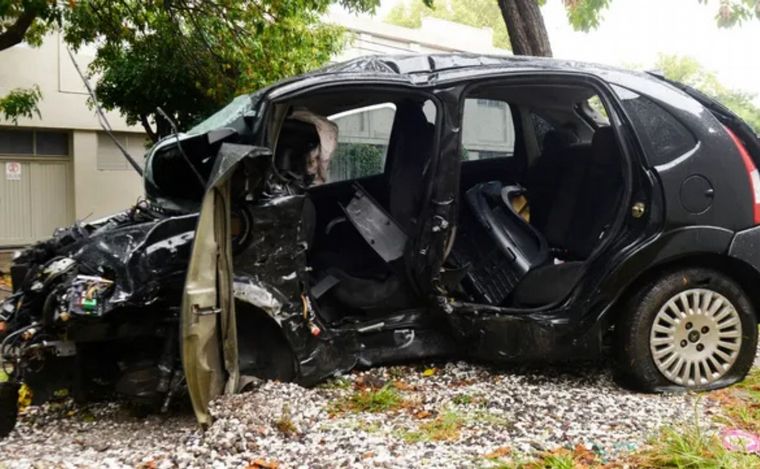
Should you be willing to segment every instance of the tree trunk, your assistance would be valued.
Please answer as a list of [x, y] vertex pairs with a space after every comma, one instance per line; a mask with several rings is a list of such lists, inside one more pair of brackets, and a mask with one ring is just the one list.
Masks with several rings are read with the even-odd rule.
[[4, 32], [0, 34], [0, 51], [11, 47], [21, 42], [24, 38], [27, 31], [31, 26], [37, 16], [36, 12], [25, 9], [16, 19], [14, 23], [6, 28]]
[[540, 9], [536, 0], [497, 0], [503, 18], [509, 34], [512, 50], [515, 55], [527, 55], [552, 57], [552, 52], [545, 25]]

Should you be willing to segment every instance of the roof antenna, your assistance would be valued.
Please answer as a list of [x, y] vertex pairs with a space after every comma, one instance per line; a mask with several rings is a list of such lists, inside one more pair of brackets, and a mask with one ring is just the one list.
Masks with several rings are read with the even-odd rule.
[[205, 184], [204, 179], [197, 169], [193, 164], [185, 152], [182, 146], [177, 125], [171, 117], [159, 106], [156, 109], [159, 114], [168, 122], [172, 129], [174, 138], [176, 139], [176, 143], [181, 155], [195, 175], [201, 187], [205, 189]]
[[72, 53], [71, 49], [66, 47], [68, 54], [90, 97], [95, 107], [99, 123], [101, 127], [111, 139], [136, 172], [141, 176], [143, 175], [143, 170], [140, 166], [113, 134], [112, 129], [99, 103], [95, 92], [82, 72]]

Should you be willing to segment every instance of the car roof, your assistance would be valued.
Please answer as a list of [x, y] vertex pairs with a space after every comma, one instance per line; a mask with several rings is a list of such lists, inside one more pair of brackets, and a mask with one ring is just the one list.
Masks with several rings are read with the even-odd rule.
[[314, 71], [283, 80], [262, 91], [271, 99], [319, 84], [342, 81], [373, 82], [398, 82], [423, 86], [448, 81], [463, 81], [496, 73], [521, 72], [548, 72], [581, 73], [595, 75], [608, 81], [662, 83], [660, 80], [645, 73], [622, 69], [610, 66], [579, 61], [527, 56], [509, 56], [483, 55], [464, 53], [438, 54], [369, 55], [330, 65]]
[[442, 54], [373, 55], [362, 57], [327, 66], [315, 72], [320, 74], [343, 73], [369, 73], [407, 75], [427, 75], [434, 74], [438, 75], [453, 71], [472, 70], [487, 68], [549, 70], [566, 71], [570, 70], [605, 71], [613, 70], [622, 71], [605, 65], [543, 57], [519, 56], [482, 55], [463, 53]]

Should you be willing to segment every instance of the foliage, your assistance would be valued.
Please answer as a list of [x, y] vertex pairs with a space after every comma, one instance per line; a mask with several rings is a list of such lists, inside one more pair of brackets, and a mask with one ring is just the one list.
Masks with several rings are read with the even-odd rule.
[[446, 410], [434, 419], [421, 424], [417, 431], [406, 431], [398, 432], [397, 436], [408, 443], [412, 443], [434, 441], [453, 441], [458, 439], [460, 435], [460, 430], [466, 420], [457, 413], [451, 410]]
[[726, 424], [730, 426], [737, 427], [756, 434], [760, 434], [760, 369], [754, 367], [743, 381], [729, 388], [723, 389], [714, 393], [709, 396], [710, 399], [719, 403], [723, 411], [722, 414]]
[[706, 69], [693, 58], [673, 55], [661, 55], [655, 66], [668, 78], [691, 86], [714, 98], [730, 109], [742, 118], [756, 131], [760, 134], [760, 106], [755, 104], [757, 96], [749, 92], [729, 88], [721, 84], [714, 72]]
[[[343, 29], [322, 23], [320, 17], [330, 5], [330, 0], [261, 0], [254, 2], [239, 0], [147, 0], [91, 0], [74, 4], [66, 13], [65, 41], [76, 48], [90, 42], [98, 45], [95, 59], [90, 68], [91, 74], [97, 77], [97, 92], [104, 108], [120, 110], [130, 124], [142, 123], [153, 139], [171, 132], [167, 122], [153, 117], [157, 129], [151, 129], [150, 120], [158, 105], [172, 116], [181, 128], [189, 127], [239, 94], [250, 92], [280, 79], [321, 66], [344, 45]], [[342, 5], [358, 11], [373, 10], [379, 0], [339, 0]]]
[[340, 143], [337, 148], [330, 165], [330, 181], [335, 181], [358, 178], [382, 173], [384, 161], [385, 147], [377, 145], [358, 143]]
[[652, 439], [647, 447], [629, 458], [631, 467], [652, 468], [679, 468], [710, 469], [733, 468], [737, 469], [753, 467], [758, 467], [760, 460], [759, 456], [729, 450], [725, 448], [719, 438], [711, 433], [707, 433], [696, 424], [681, 428], [664, 428], [657, 437]]
[[[26, 0], [0, 0], [0, 50], [22, 41], [39, 46], [45, 32], [61, 27], [66, 43], [76, 49], [85, 44], [97, 46], [96, 57], [90, 68], [91, 75], [97, 77], [97, 92], [105, 109], [119, 109], [130, 124], [141, 123], [153, 140], [170, 132], [170, 125], [162, 119], [155, 120], [156, 106], [161, 106], [182, 127], [188, 127], [239, 94], [250, 91], [285, 77], [304, 72], [324, 64], [344, 43], [342, 29], [320, 22], [332, 0], [96, 0], [80, 1]], [[351, 11], [374, 11], [380, 0], [334, 0]]]
[[29, 88], [19, 88], [12, 90], [4, 96], [0, 96], [0, 111], [5, 119], [16, 125], [20, 117], [24, 117], [31, 118], [36, 115], [41, 118], [41, 114], [38, 108], [38, 104], [42, 94], [37, 84]]
[[[717, 24], [721, 27], [731, 27], [753, 19], [760, 19], [760, 0], [720, 0], [718, 10], [715, 17]], [[710, 0], [699, 0], [699, 2], [705, 4], [710, 3]]]
[[501, 15], [499, 7], [495, 0], [436, 0], [430, 8], [417, 0], [406, 0], [395, 5], [389, 12], [386, 20], [390, 23], [411, 28], [420, 28], [423, 17], [430, 17], [452, 21], [480, 28], [487, 27], [493, 29], [493, 46], [503, 48], [510, 48], [509, 40], [506, 27]]
[[290, 408], [286, 404], [282, 410], [282, 415], [273, 422], [275, 428], [281, 433], [286, 436], [296, 435], [299, 431], [292, 420]]
[[589, 31], [598, 27], [602, 18], [601, 14], [609, 5], [611, 0], [564, 0], [564, 2], [569, 23], [578, 31]]
[[403, 406], [405, 402], [401, 395], [390, 383], [378, 389], [364, 389], [358, 390], [346, 397], [338, 400], [331, 405], [331, 413], [338, 413], [350, 411], [353, 412], [369, 412], [373, 413], [384, 412], [395, 410]]
[[65, 2], [46, 0], [0, 0], [0, 50], [8, 48], [23, 41], [33, 46], [39, 46], [45, 34], [51, 29], [60, 24], [61, 16], [67, 6]]

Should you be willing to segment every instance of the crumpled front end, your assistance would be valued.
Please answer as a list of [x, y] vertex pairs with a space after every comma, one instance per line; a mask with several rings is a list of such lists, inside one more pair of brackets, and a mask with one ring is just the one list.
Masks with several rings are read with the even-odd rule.
[[80, 223], [58, 230], [53, 237], [29, 247], [14, 262], [12, 269], [14, 291], [0, 306], [0, 320], [5, 323], [0, 350], [3, 369], [13, 383], [24, 383], [33, 391], [33, 403], [70, 395], [83, 399], [117, 392], [154, 406], [172, 391], [172, 382], [182, 379], [177, 356], [177, 321], [179, 300], [197, 216], [193, 214], [171, 217], [152, 211], [148, 205], [140, 204], [132, 209], [93, 223]]

